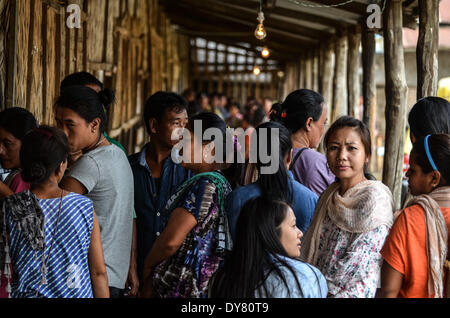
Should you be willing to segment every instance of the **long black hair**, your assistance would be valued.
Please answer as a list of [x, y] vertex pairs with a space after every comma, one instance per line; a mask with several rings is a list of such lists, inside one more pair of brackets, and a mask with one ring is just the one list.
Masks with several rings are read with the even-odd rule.
[[[258, 126], [255, 130], [257, 140], [256, 144], [257, 144], [258, 153], [256, 165], [259, 175], [257, 182], [259, 186], [263, 196], [271, 199], [285, 201], [292, 204], [292, 191], [289, 180], [288, 170], [285, 164], [285, 157], [291, 152], [293, 144], [292, 143], [291, 134], [288, 129], [279, 123], [273, 122], [267, 122]], [[276, 172], [272, 174], [262, 174], [261, 169], [271, 164], [271, 162], [267, 163], [263, 163], [260, 150], [262, 148], [267, 149], [267, 155], [271, 158], [278, 156], [279, 165]], [[278, 129], [279, 137], [279, 149], [273, 149], [276, 153], [270, 153], [272, 150], [272, 144], [271, 146], [272, 136]]]
[[429, 134], [436, 134], [443, 133], [450, 134], [450, 103], [445, 99], [437, 97], [427, 97], [419, 100], [412, 108], [408, 116], [408, 121], [411, 131], [417, 140], [425, 137]]
[[289, 257], [280, 241], [281, 231], [281, 224], [287, 215], [289, 206], [284, 202], [271, 200], [263, 197], [258, 197], [247, 202], [243, 207], [238, 218], [235, 239], [233, 249], [224, 262], [224, 266], [218, 270], [212, 281], [210, 288], [210, 296], [214, 298], [254, 298], [257, 290], [264, 291], [267, 296], [271, 296], [266, 284], [267, 279], [271, 273], [275, 273], [288, 290], [289, 283], [281, 269], [281, 265], [293, 274], [299, 290], [303, 294], [300, 283], [293, 268], [278, 255]]

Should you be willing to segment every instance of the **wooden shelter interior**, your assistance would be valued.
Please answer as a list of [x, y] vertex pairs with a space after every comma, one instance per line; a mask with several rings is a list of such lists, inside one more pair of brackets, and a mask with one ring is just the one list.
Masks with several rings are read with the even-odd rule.
[[[432, 27], [437, 21], [439, 0], [307, 0], [160, 0], [0, 0], [0, 108], [15, 106], [27, 108], [44, 124], [54, 124], [53, 104], [58, 93], [61, 80], [68, 74], [78, 71], [90, 71], [116, 91], [117, 100], [109, 115], [109, 134], [120, 141], [131, 155], [147, 142], [142, 116], [145, 100], [152, 94], [160, 90], [180, 92], [187, 88], [208, 92], [221, 92], [245, 103], [248, 97], [262, 98], [266, 96], [282, 101], [290, 91], [301, 88], [309, 88], [321, 93], [329, 106], [329, 123], [345, 113], [362, 119], [375, 131], [375, 116], [386, 116], [386, 131], [383, 181], [390, 187], [398, 202], [402, 167], [406, 120], [406, 91], [401, 28], [420, 28], [418, 48], [418, 60], [437, 62], [435, 32]], [[386, 114], [376, 114], [374, 67], [375, 34], [384, 35], [384, 47], [386, 75]], [[418, 96], [435, 95], [436, 74], [431, 66], [418, 64], [418, 82], [427, 77], [418, 88]], [[371, 14], [367, 9], [370, 4], [377, 4], [381, 10], [382, 24], [380, 28], [369, 28], [366, 21]], [[77, 4], [81, 9], [81, 28], [67, 28], [66, 22], [72, 14], [67, 9], [70, 4]], [[263, 41], [254, 37], [258, 11], [263, 8], [267, 36]], [[271, 50], [271, 56], [265, 60], [260, 54], [265, 45]], [[252, 71], [256, 64], [261, 68], [261, 76], [255, 76]], [[363, 97], [363, 112], [359, 112], [360, 95]]]

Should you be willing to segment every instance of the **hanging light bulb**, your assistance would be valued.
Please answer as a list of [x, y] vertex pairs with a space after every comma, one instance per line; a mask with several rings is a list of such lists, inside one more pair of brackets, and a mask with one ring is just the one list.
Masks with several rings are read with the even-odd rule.
[[270, 52], [268, 48], [266, 47], [268, 46], [265, 46], [262, 51], [261, 54], [263, 58], [267, 58], [270, 57]]
[[265, 19], [264, 18], [264, 14], [261, 10], [258, 14], [258, 18], [256, 19], [260, 22], [259, 23], [255, 31], [255, 36], [258, 40], [262, 40], [267, 37], [267, 33], [264, 27], [263, 23]]
[[255, 65], [253, 70], [253, 74], [256, 76], [260, 75], [261, 73], [261, 69], [256, 65]]

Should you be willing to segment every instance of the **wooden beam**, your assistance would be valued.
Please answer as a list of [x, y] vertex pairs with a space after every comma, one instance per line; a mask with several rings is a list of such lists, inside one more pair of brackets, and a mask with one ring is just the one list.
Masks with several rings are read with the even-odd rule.
[[360, 28], [355, 27], [352, 31], [348, 33], [348, 56], [347, 71], [348, 93], [348, 115], [359, 119], [359, 108], [360, 86], [360, 79], [359, 75], [360, 63], [360, 54], [361, 36], [361, 32]]
[[439, 38], [439, 0], [419, 0], [420, 23], [419, 24], [419, 35], [416, 53], [417, 61], [417, 99], [429, 96], [436, 96], [438, 83], [438, 60]]
[[[274, 8], [270, 8], [266, 15], [268, 19], [273, 14], [274, 14], [296, 19], [311, 22], [329, 26], [338, 29], [351, 25], [338, 17], [335, 19], [300, 11], [288, 9], [283, 7], [275, 6]], [[249, 0], [226, 0], [227, 4], [237, 5], [245, 8], [257, 10], [258, 8], [258, 2], [253, 1]]]
[[[219, 19], [227, 19], [231, 18], [238, 19], [244, 22], [249, 22], [256, 26], [257, 22], [256, 19], [257, 15], [255, 10], [249, 11], [247, 9], [240, 6], [231, 5], [225, 1], [209, 0], [185, 0], [193, 10], [203, 14], [208, 14], [216, 17]], [[270, 17], [265, 20], [264, 24], [268, 30], [274, 29], [294, 34], [306, 36], [312, 38], [325, 38], [330, 36], [335, 32], [323, 31], [288, 22], [278, 18]]]
[[404, 143], [406, 120], [406, 106], [408, 87], [407, 89], [404, 60], [403, 39], [402, 0], [391, 0], [387, 2], [383, 17], [384, 29], [384, 43], [385, 75], [386, 79], [385, 83], [386, 99], [386, 137], [383, 173], [383, 182], [389, 187], [392, 192], [395, 204], [395, 209], [399, 209], [401, 204], [401, 193], [403, 162]]
[[[214, 13], [207, 10], [189, 7], [180, 6], [178, 7], [171, 7], [167, 9], [167, 12], [170, 16], [175, 15], [182, 15], [182, 19], [190, 18], [201, 22], [203, 31], [210, 26], [214, 25], [225, 31], [232, 29], [238, 30], [243, 32], [248, 31], [253, 34], [257, 23], [250, 20], [246, 20], [223, 15], [215, 15]], [[268, 34], [268, 38], [272, 37], [278, 39], [283, 38], [288, 42], [302, 41], [312, 43], [316, 43], [320, 39], [318, 35], [315, 36], [298, 30], [294, 32], [292, 30], [288, 31], [278, 29], [269, 27], [266, 27]]]

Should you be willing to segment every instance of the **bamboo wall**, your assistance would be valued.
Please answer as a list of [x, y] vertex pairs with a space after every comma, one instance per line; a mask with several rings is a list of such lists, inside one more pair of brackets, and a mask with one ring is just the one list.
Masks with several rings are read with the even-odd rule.
[[[145, 101], [151, 94], [159, 90], [181, 91], [183, 83], [180, 79], [180, 58], [178, 54], [179, 42], [183, 40], [175, 31], [155, 0], [71, 0], [67, 1], [45, 0], [0, 0], [0, 98], [1, 108], [19, 106], [28, 109], [36, 116], [40, 123], [54, 124], [53, 104], [58, 94], [61, 80], [68, 74], [79, 71], [88, 71], [96, 75], [107, 86], [116, 90], [116, 102], [109, 115], [109, 134], [123, 143], [131, 154], [145, 142], [145, 132], [141, 118]], [[69, 4], [78, 4], [82, 11], [82, 28], [68, 28], [66, 22], [69, 15], [66, 9]]]

